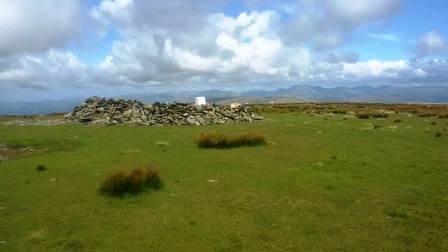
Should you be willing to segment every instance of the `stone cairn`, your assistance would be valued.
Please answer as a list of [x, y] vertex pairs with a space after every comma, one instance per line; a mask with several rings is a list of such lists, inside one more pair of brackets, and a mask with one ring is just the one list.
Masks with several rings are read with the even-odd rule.
[[75, 107], [74, 111], [65, 115], [65, 118], [74, 122], [93, 125], [117, 125], [121, 124], [134, 125], [199, 125], [222, 124], [232, 122], [248, 122], [264, 120], [264, 118], [251, 112], [247, 106], [240, 106], [233, 108], [228, 105], [220, 105], [210, 104], [198, 106], [192, 104], [180, 103], [164, 104], [160, 103], [146, 104], [136, 100], [112, 99], [101, 98], [95, 96], [86, 99], [86, 101]]

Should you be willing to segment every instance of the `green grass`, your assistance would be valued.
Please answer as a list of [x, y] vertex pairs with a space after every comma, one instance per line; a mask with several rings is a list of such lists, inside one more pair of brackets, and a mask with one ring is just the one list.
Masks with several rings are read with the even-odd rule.
[[[47, 127], [37, 126], [0, 126], [0, 142], [9, 144], [32, 145], [47, 150], [0, 162], [0, 242], [0, 251], [278, 251], [448, 251], [448, 139], [446, 133], [448, 120], [392, 115], [385, 119], [343, 119], [343, 115], [316, 117], [295, 113], [278, 114], [265, 114], [273, 120], [260, 123], [191, 127], [127, 127], [123, 126], [101, 127], [68, 125]], [[105, 197], [97, 192], [98, 186], [111, 172], [130, 169], [151, 163], [159, 167], [165, 186], [160, 190], [118, 198]], [[271, 143], [266, 145], [248, 148], [222, 149], [200, 149], [193, 141], [203, 131], [212, 131], [230, 135], [256, 131], [264, 135]], [[36, 172], [37, 165], [49, 167], [45, 172]], [[433, 137], [437, 132], [442, 132], [442, 137]], [[402, 119], [401, 124], [394, 123], [394, 119]], [[159, 141], [170, 143], [159, 147]]]

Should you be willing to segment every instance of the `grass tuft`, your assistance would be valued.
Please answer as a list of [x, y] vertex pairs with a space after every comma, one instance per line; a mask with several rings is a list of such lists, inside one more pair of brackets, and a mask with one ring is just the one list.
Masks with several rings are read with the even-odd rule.
[[387, 213], [385, 214], [392, 218], [408, 219], [409, 217], [407, 213], [401, 210], [394, 210], [392, 211], [385, 212]]
[[129, 172], [119, 171], [112, 174], [103, 181], [98, 189], [100, 193], [111, 196], [121, 196], [125, 194], [138, 194], [143, 192], [147, 189], [152, 189], [159, 190], [162, 185], [161, 179], [158, 171], [150, 167], [145, 168], [138, 168], [134, 169]]
[[438, 132], [435, 134], [435, 137], [441, 137], [442, 135], [442, 133]]
[[388, 114], [382, 113], [372, 113], [369, 115], [373, 118], [388, 118]]
[[37, 171], [46, 171], [47, 170], [46, 166], [42, 165], [38, 165], [36, 168]]
[[418, 113], [418, 116], [421, 117], [434, 117], [438, 115], [434, 113], [433, 113]]
[[368, 113], [364, 112], [361, 112], [356, 115], [359, 119], [363, 119], [378, 118], [387, 118], [388, 116], [388, 114], [382, 113], [376, 113], [372, 112]]
[[369, 119], [370, 118], [369, 114], [363, 113], [359, 113], [361, 114], [357, 114], [357, 117], [360, 119]]
[[199, 148], [216, 148], [220, 149], [247, 146], [254, 146], [263, 145], [267, 143], [266, 138], [263, 136], [258, 134], [252, 133], [243, 134], [235, 137], [231, 136], [227, 136], [223, 134], [217, 133], [202, 133], [199, 138], [195, 141]]

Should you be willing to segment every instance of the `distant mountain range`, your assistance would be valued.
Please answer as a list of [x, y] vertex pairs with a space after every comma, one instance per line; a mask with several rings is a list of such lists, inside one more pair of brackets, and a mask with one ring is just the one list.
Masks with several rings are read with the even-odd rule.
[[[392, 103], [448, 103], [448, 87], [430, 87], [426, 86], [404, 87], [389, 86], [371, 87], [365, 86], [328, 88], [312, 86], [293, 86], [293, 87], [274, 90], [270, 91], [260, 90], [253, 90], [239, 93], [219, 90], [211, 90], [180, 92], [170, 92], [150, 94], [127, 95], [121, 97], [128, 99], [137, 99], [147, 103], [160, 102], [193, 102], [196, 96], [205, 96], [208, 102], [221, 103], [223, 104], [235, 102], [242, 103], [291, 102], [369, 102]], [[44, 114], [56, 112], [65, 112], [70, 111], [86, 98], [44, 101], [36, 102], [0, 102], [0, 114]]]
[[147, 102], [165, 101], [170, 102], [176, 101], [183, 102], [192, 102], [196, 96], [205, 96], [208, 101], [217, 103], [238, 102], [267, 102], [271, 101], [278, 102], [305, 102], [309, 101], [314, 102], [373, 102], [396, 103], [418, 102], [439, 103], [443, 103], [448, 102], [448, 87], [429, 87], [425, 86], [407, 87], [384, 86], [376, 87], [361, 86], [355, 87], [344, 87], [328, 88], [313, 86], [294, 86], [289, 88], [277, 89], [272, 91], [258, 90], [253, 90], [239, 93], [217, 90], [211, 90], [152, 94], [150, 95], [137, 95], [128, 97], [138, 99]]
[[448, 87], [429, 87], [425, 86], [415, 87], [400, 87], [390, 86], [370, 87], [366, 86], [350, 87], [343, 87], [329, 88], [305, 86], [294, 86], [292, 87], [268, 92], [264, 91], [251, 91], [240, 94], [246, 96], [250, 96], [272, 98], [278, 98], [283, 99], [288, 98], [303, 101], [328, 102], [371, 102], [394, 103], [428, 102], [429, 103], [443, 103], [448, 102]]

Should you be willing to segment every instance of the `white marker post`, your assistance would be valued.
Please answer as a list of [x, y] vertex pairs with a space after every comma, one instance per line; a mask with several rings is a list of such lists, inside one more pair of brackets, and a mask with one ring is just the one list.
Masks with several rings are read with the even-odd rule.
[[206, 101], [205, 97], [196, 97], [195, 100], [195, 105], [199, 106], [200, 105], [206, 105]]

